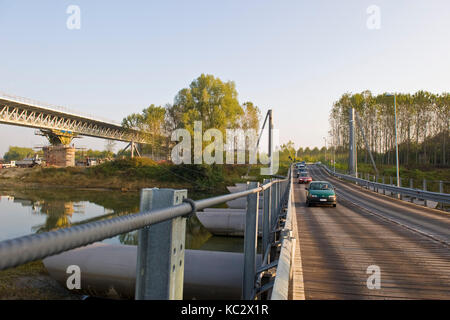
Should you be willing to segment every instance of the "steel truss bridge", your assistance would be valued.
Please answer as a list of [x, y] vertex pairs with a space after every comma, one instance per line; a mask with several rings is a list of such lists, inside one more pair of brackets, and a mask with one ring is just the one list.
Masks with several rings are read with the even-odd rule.
[[20, 97], [9, 95], [0, 91], [0, 123], [35, 128], [42, 130], [44, 132], [52, 132], [55, 134], [63, 136], [75, 136], [80, 135], [134, 143], [147, 143], [141, 131], [124, 128], [120, 124], [88, 115], [82, 115], [77, 112], [73, 112], [66, 108], [47, 104]]

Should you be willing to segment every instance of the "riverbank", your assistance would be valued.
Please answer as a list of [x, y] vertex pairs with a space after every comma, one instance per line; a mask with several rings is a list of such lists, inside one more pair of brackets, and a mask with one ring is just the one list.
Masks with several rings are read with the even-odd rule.
[[153, 187], [182, 189], [192, 187], [190, 183], [163, 181], [160, 181], [148, 178], [134, 178], [121, 174], [116, 176], [94, 175], [90, 174], [87, 168], [9, 168], [0, 171], [0, 188], [15, 188], [20, 187], [34, 189], [41, 187], [55, 187], [67, 189], [107, 191], [120, 191], [124, 192], [131, 191], [138, 191], [143, 188], [149, 188]]
[[[246, 181], [243, 177], [247, 174], [248, 165], [219, 165], [215, 166], [197, 165], [176, 165], [164, 163], [160, 164], [146, 158], [136, 158], [132, 159], [122, 159], [109, 162], [93, 167], [78, 167], [60, 168], [46, 167], [24, 168], [12, 168], [0, 170], [0, 188], [16, 187], [35, 188], [44, 186], [62, 188], [119, 190], [124, 192], [129, 191], [138, 191], [143, 188], [157, 187], [162, 188], [186, 189], [190, 192], [207, 196], [228, 193], [227, 186]], [[251, 168], [250, 175], [255, 177], [259, 181], [263, 181], [259, 173], [259, 167], [255, 166]]]

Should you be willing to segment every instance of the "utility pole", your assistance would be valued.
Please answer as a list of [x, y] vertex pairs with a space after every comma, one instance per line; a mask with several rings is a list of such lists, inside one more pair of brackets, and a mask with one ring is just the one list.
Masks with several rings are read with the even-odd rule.
[[350, 107], [349, 110], [349, 174], [352, 175], [357, 175], [356, 160], [356, 155], [355, 128], [354, 124], [355, 120], [355, 113], [353, 107]]
[[334, 174], [336, 171], [336, 148], [335, 137], [333, 133], [333, 136], [333, 160]]
[[272, 110], [271, 108], [268, 112], [269, 119], [268, 138], [268, 155], [269, 157], [270, 171], [272, 175], [273, 165], [272, 151], [273, 147], [273, 135], [272, 131], [273, 129], [273, 125]]
[[334, 173], [336, 173], [336, 147], [334, 144], [333, 149], [333, 161], [334, 169]]
[[372, 163], [372, 164], [377, 177], [378, 175], [378, 171], [372, 153], [370, 149], [370, 147], [365, 135], [364, 130], [361, 119], [357, 111], [355, 109], [355, 114], [356, 120], [365, 144], [367, 152], [369, 153], [370, 159]]
[[396, 155], [396, 168], [397, 182], [397, 186], [400, 187], [399, 165], [399, 161], [398, 142], [398, 138], [397, 121], [396, 102], [396, 95], [395, 93], [393, 94], [387, 94], [387, 96], [393, 96], [394, 98], [394, 115], [395, 131], [395, 135]]
[[394, 93], [394, 107], [395, 125], [395, 134], [396, 152], [396, 160], [397, 186], [400, 187], [399, 165], [399, 160], [398, 141], [398, 136], [397, 121], [396, 102], [396, 96]]

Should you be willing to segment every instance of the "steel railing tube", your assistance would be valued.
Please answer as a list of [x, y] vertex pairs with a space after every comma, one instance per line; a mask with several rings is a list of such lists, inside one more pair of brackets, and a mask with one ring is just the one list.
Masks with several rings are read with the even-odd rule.
[[177, 206], [141, 213], [109, 219], [57, 230], [40, 234], [34, 234], [21, 237], [0, 242], [0, 270], [6, 269], [63, 252], [75, 248], [88, 245], [93, 243], [99, 241], [142, 228], [148, 225], [157, 223], [190, 213], [192, 208], [188, 202]]
[[[97, 221], [39, 234], [33, 234], [7, 240], [0, 242], [0, 270], [14, 267], [22, 264], [40, 259], [69, 250], [84, 246], [125, 233], [140, 229], [149, 225], [161, 222], [185, 215], [192, 212], [192, 206], [188, 203], [184, 203], [176, 206], [113, 218], [107, 220]], [[196, 209], [199, 210], [256, 193], [263, 191], [272, 186], [277, 186], [278, 190], [281, 181], [286, 181], [285, 180], [274, 180], [260, 187], [240, 192], [215, 197], [201, 200], [195, 201]]]

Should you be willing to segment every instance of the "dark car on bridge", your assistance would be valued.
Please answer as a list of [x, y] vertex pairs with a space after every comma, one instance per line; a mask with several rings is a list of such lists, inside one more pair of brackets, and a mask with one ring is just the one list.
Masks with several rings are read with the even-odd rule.
[[306, 188], [307, 192], [307, 197], [306, 204], [308, 207], [314, 204], [322, 204], [331, 205], [335, 208], [337, 203], [335, 189], [332, 184], [326, 181], [315, 181], [311, 182], [308, 188]]

